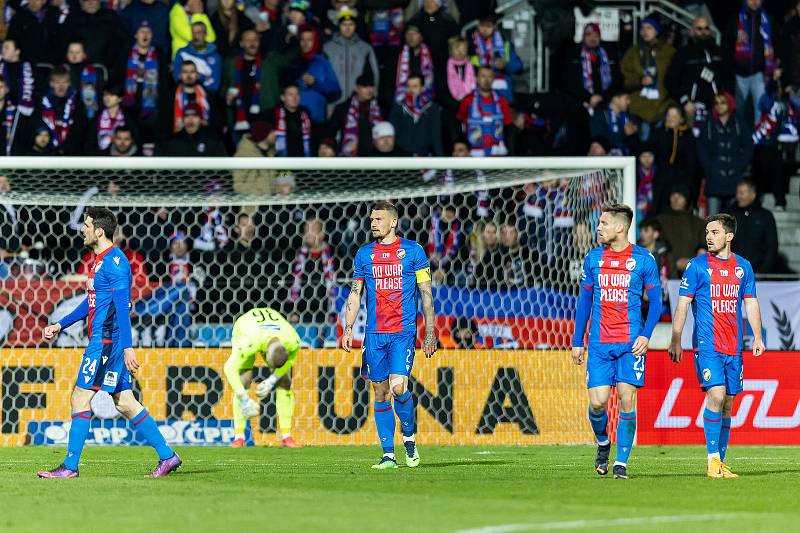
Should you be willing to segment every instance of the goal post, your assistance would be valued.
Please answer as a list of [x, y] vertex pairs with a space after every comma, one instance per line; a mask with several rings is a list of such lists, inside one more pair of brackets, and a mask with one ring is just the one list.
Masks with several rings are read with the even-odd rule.
[[[608, 202], [623, 202], [635, 209], [635, 158], [82, 158], [7, 157], [0, 161], [0, 200], [3, 258], [0, 262], [0, 364], [2, 407], [0, 445], [64, 444], [68, 428], [68, 399], [87, 340], [81, 323], [68, 328], [53, 345], [41, 340], [41, 328], [63, 316], [83, 298], [91, 259], [77, 235], [86, 206], [105, 206], [117, 213], [121, 231], [117, 241], [131, 261], [134, 278], [132, 313], [135, 346], [143, 366], [134, 388], [173, 444], [225, 444], [232, 440], [230, 393], [223, 376], [234, 318], [252, 306], [271, 306], [288, 315], [305, 343], [292, 377], [297, 403], [293, 434], [309, 444], [372, 444], [374, 439], [369, 386], [360, 376], [360, 352], [346, 354], [337, 347], [355, 250], [369, 240], [368, 213], [375, 200], [392, 199], [400, 209], [399, 233], [421, 243], [432, 261], [440, 352], [430, 360], [418, 354], [411, 380], [421, 438], [439, 444], [521, 444], [590, 442], [591, 436], [584, 419], [584, 376], [568, 358], [581, 260], [593, 241], [600, 208]], [[98, 394], [92, 438], [96, 444], [135, 443], [133, 433]], [[277, 423], [273, 397], [264, 400], [264, 414], [253, 420], [248, 442], [274, 445]], [[255, 381], [265, 379], [269, 371], [257, 362]], [[355, 325], [357, 341], [363, 338], [363, 312]]]

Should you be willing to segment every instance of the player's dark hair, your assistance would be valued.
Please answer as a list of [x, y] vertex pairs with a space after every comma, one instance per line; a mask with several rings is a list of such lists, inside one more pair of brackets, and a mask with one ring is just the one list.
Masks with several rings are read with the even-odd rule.
[[381, 200], [381, 201], [376, 202], [372, 208], [373, 211], [380, 210], [384, 210], [390, 213], [394, 218], [398, 218], [398, 213], [397, 209], [395, 205], [388, 201]]
[[602, 213], [609, 213], [617, 217], [625, 218], [626, 222], [626, 228], [630, 228], [634, 217], [632, 209], [628, 206], [623, 204], [608, 204], [602, 207]]
[[660, 223], [657, 219], [653, 218], [649, 218], [642, 221], [639, 225], [640, 230], [642, 229], [649, 228], [660, 233], [664, 232]]
[[713, 215], [706, 218], [706, 225], [707, 225], [713, 222], [719, 222], [723, 228], [726, 233], [736, 233], [737, 225], [736, 219], [732, 215], [725, 213], [718, 213], [720, 214]]
[[97, 229], [103, 229], [105, 236], [109, 239], [113, 239], [113, 237], [117, 228], [117, 221], [113, 212], [105, 208], [91, 207], [86, 209], [85, 215], [92, 218], [93, 225]]

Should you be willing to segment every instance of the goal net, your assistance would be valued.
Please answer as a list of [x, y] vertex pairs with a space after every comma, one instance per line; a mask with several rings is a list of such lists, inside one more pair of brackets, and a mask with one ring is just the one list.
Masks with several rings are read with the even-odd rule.
[[[83, 323], [72, 325], [51, 344], [42, 341], [42, 327], [68, 314], [85, 296], [87, 275], [93, 260], [79, 233], [87, 206], [106, 206], [116, 213], [121, 227], [114, 240], [130, 259], [133, 273], [132, 314], [134, 341], [142, 368], [135, 378], [134, 392], [155, 416], [170, 443], [224, 445], [233, 440], [231, 394], [223, 375], [234, 319], [249, 308], [266, 305], [282, 311], [296, 327], [304, 346], [292, 371], [296, 400], [293, 435], [306, 444], [374, 444], [370, 385], [360, 377], [360, 351], [347, 354], [337, 347], [356, 249], [369, 241], [369, 212], [376, 199], [396, 201], [400, 213], [399, 234], [422, 244], [432, 265], [437, 335], [442, 349], [430, 360], [419, 353], [410, 379], [421, 439], [440, 444], [517, 444], [589, 442], [591, 438], [585, 419], [585, 376], [568, 357], [582, 257], [595, 241], [594, 235], [602, 204], [623, 201], [632, 190], [632, 158], [528, 159], [195, 159], [5, 158], [0, 165], [0, 369], [2, 405], [0, 444], [66, 444], [70, 395], [87, 340]], [[107, 394], [96, 395], [91, 443], [101, 444], [136, 443], [127, 422], [118, 418]], [[248, 443], [277, 444], [274, 397], [265, 398], [263, 415], [250, 421]], [[363, 338], [364, 310], [354, 326], [357, 346]], [[254, 372], [256, 383], [270, 374], [259, 359]]]

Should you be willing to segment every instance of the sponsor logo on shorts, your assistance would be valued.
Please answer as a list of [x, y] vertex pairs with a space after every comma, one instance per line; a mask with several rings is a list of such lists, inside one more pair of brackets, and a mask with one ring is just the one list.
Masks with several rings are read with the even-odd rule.
[[117, 383], [118, 377], [118, 373], [113, 371], [107, 371], [104, 378], [103, 383], [104, 386], [114, 387]]
[[628, 258], [627, 260], [626, 258], [625, 266], [628, 271], [632, 271], [635, 269], [636, 265], [636, 260], [633, 258]]
[[706, 368], [704, 368], [702, 372], [702, 374], [704, 381], [709, 381], [711, 378], [711, 373], [710, 369]]

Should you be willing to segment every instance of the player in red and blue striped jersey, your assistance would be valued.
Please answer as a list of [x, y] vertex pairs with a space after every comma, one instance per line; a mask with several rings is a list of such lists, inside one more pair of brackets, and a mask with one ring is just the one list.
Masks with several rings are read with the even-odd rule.
[[714, 478], [738, 478], [724, 462], [730, 436], [731, 416], [732, 407], [736, 394], [742, 391], [743, 381], [742, 345], [743, 341], [742, 303], [744, 302], [748, 321], [753, 332], [752, 354], [758, 358], [765, 350], [762, 333], [760, 306], [757, 299], [753, 268], [748, 260], [731, 252], [731, 244], [736, 232], [736, 219], [728, 214], [719, 214], [706, 218], [706, 238], [708, 253], [695, 258], [688, 264], [681, 281], [679, 299], [673, 320], [672, 340], [669, 351], [672, 360], [677, 363], [682, 359], [681, 337], [690, 304], [694, 317], [693, 346], [697, 379], [707, 398], [703, 417], [708, 456], [707, 476]]
[[[587, 322], [591, 316], [588, 339], [587, 382], [589, 401], [588, 417], [598, 445], [594, 469], [601, 475], [608, 474], [610, 446], [607, 430], [607, 406], [612, 387], [616, 387], [620, 406], [617, 453], [613, 471], [614, 479], [627, 479], [627, 464], [636, 431], [636, 401], [637, 389], [645, 384], [645, 359], [650, 337], [661, 315], [661, 284], [656, 261], [647, 249], [630, 243], [626, 237], [634, 217], [630, 207], [618, 204], [603, 206], [597, 230], [600, 247], [593, 249], [587, 254], [584, 262], [573, 343], [572, 357], [575, 364], [582, 364], [584, 357], [584, 339]], [[642, 322], [642, 300], [645, 293], [650, 302], [646, 321]]]
[[55, 469], [37, 472], [40, 478], [78, 478], [78, 465], [91, 422], [91, 399], [101, 389], [111, 395], [118, 411], [132, 422], [134, 427], [157, 452], [159, 461], [151, 476], [156, 477], [166, 476], [181, 466], [181, 459], [167, 444], [155, 421], [133, 395], [131, 373], [135, 373], [139, 367], [132, 345], [130, 317], [130, 292], [132, 277], [130, 265], [124, 253], [112, 243], [112, 239], [117, 227], [116, 217], [110, 210], [99, 208], [88, 208], [81, 231], [85, 244], [95, 252], [95, 260], [87, 279], [87, 297], [68, 315], [55, 324], [47, 326], [44, 330], [44, 340], [53, 340], [62, 329], [88, 317], [88, 330], [89, 342], [81, 359], [77, 380], [71, 396], [72, 416], [66, 456], [63, 463]]
[[[421, 246], [416, 242], [396, 236], [398, 217], [397, 208], [389, 202], [381, 201], [375, 204], [370, 215], [371, 232], [374, 242], [361, 247], [355, 256], [353, 282], [346, 304], [345, 315], [346, 324], [341, 344], [348, 353], [352, 345], [352, 328], [358, 313], [362, 291], [366, 291], [367, 323], [362, 356], [366, 367], [366, 375], [372, 381], [375, 394], [374, 417], [383, 452], [382, 459], [372, 468], [381, 469], [397, 469], [394, 451], [395, 413], [401, 424], [407, 466], [416, 467], [420, 460], [414, 436], [415, 425], [413, 400], [408, 389], [408, 378], [413, 367], [416, 336], [417, 288], [421, 297], [425, 323], [424, 352], [428, 358], [437, 350], [437, 343], [434, 330], [434, 313], [429, 262]], [[392, 410], [391, 395], [394, 397], [394, 414]]]

